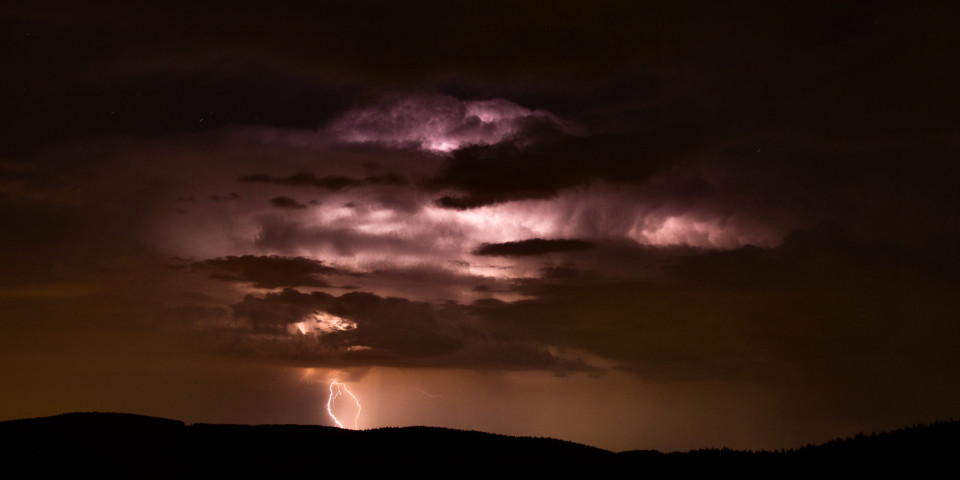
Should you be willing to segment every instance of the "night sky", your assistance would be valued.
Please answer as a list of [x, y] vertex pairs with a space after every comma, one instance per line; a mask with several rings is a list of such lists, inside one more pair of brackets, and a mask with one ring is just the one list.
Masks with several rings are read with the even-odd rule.
[[960, 416], [960, 181], [960, 70], [956, 66], [959, 10], [950, 2], [591, 2], [237, 2], [207, 7], [192, 1], [4, 5], [0, 26], [0, 420], [91, 410], [139, 413], [196, 422], [335, 424], [326, 407], [332, 381], [340, 381], [358, 397], [362, 410], [341, 394], [331, 409], [349, 427], [427, 425], [559, 438], [611, 449], [778, 448]]

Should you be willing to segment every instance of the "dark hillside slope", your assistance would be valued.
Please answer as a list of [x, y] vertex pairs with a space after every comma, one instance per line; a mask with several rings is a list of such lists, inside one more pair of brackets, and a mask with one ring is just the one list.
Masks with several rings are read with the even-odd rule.
[[642, 467], [647, 473], [687, 476], [715, 474], [719, 472], [730, 472], [742, 477], [755, 478], [859, 478], [866, 474], [884, 476], [892, 474], [932, 476], [940, 471], [955, 473], [957, 462], [960, 457], [960, 421], [950, 421], [911, 427], [881, 434], [859, 435], [853, 438], [838, 439], [819, 445], [809, 445], [796, 449], [776, 452], [766, 451], [754, 452], [725, 449], [710, 449], [665, 454], [654, 451], [629, 451], [618, 454], [621, 466], [629, 469]]
[[784, 452], [749, 452], [719, 449], [666, 454], [654, 451], [611, 452], [561, 440], [505, 436], [478, 432], [426, 427], [389, 428], [355, 431], [319, 426], [283, 425], [186, 425], [179, 421], [135, 415], [104, 413], [76, 413], [51, 417], [0, 422], [0, 467], [6, 472], [24, 472], [28, 476], [57, 476], [80, 473], [103, 478], [311, 478], [345, 475], [356, 478], [391, 476], [426, 478], [514, 478], [524, 476], [568, 478], [621, 477], [688, 478], [729, 473], [741, 478], [834, 478], [886, 473], [927, 474], [944, 467], [951, 473], [960, 454], [960, 422], [941, 422], [887, 433], [846, 439]]
[[319, 475], [344, 474], [365, 476], [396, 474], [432, 477], [487, 477], [502, 474], [586, 473], [604, 465], [613, 465], [614, 453], [583, 445], [552, 439], [512, 437], [478, 432], [426, 427], [388, 428], [363, 431], [353, 431], [330, 427], [291, 425], [186, 425], [178, 421], [133, 415], [102, 413], [73, 413], [54, 417], [0, 422], [0, 464], [42, 474], [77, 472], [109, 476], [166, 478], [239, 477], [273, 478], [286, 475]]

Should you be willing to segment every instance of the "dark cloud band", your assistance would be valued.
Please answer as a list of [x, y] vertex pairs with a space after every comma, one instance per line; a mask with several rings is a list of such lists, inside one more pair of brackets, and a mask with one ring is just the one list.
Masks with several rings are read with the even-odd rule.
[[528, 240], [491, 244], [485, 244], [473, 251], [473, 255], [490, 256], [533, 256], [559, 252], [568, 252], [590, 249], [594, 245], [586, 241], [574, 239], [541, 239], [537, 238]]

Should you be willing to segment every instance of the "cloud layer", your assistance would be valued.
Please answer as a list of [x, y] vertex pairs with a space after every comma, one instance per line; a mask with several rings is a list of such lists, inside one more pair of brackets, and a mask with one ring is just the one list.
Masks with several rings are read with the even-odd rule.
[[438, 152], [448, 152], [470, 146], [493, 145], [508, 141], [527, 140], [530, 131], [537, 129], [571, 130], [558, 117], [546, 111], [529, 109], [501, 98], [471, 101], [458, 100], [450, 96], [438, 95], [412, 95], [383, 100], [375, 106], [352, 109], [335, 119], [326, 127], [326, 131], [340, 141], [352, 143], [372, 143], [398, 147], [410, 146]]

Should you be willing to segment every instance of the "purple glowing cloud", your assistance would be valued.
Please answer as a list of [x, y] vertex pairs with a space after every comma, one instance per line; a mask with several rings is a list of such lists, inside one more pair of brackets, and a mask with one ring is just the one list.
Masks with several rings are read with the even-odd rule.
[[425, 150], [446, 152], [473, 145], [491, 145], [516, 139], [526, 128], [536, 123], [567, 132], [574, 130], [572, 126], [548, 111], [529, 109], [504, 99], [495, 99], [474, 101], [456, 99], [451, 96], [439, 95], [405, 95], [383, 105], [353, 109], [332, 122], [327, 129], [339, 141], [350, 143], [373, 143], [394, 146], [414, 146]]

